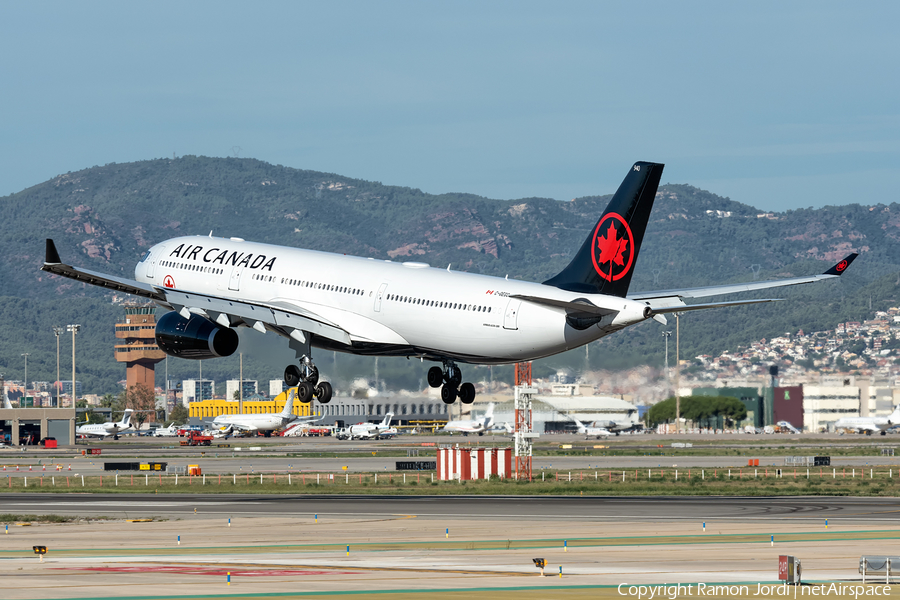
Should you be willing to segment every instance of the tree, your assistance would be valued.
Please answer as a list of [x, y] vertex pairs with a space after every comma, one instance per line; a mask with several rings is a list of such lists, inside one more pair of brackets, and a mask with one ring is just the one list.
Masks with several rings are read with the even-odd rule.
[[154, 390], [148, 386], [142, 384], [138, 384], [121, 393], [120, 398], [124, 407], [133, 409], [132, 420], [136, 429], [141, 429], [144, 423], [149, 419], [149, 415], [156, 410], [156, 399]]
[[[747, 409], [738, 398], [718, 396], [687, 396], [680, 398], [681, 418], [708, 426], [713, 419], [717, 422], [719, 417], [723, 418], [726, 423], [730, 425], [747, 417]], [[653, 406], [648, 413], [647, 419], [650, 426], [675, 420], [676, 398], [670, 398]]]
[[187, 423], [189, 418], [189, 410], [180, 403], [178, 403], [170, 413], [169, 425], [173, 424], [180, 425]]

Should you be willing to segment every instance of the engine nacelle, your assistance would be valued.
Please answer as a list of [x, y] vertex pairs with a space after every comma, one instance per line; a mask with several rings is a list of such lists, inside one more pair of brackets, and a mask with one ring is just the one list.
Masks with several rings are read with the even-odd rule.
[[645, 304], [630, 300], [624, 300], [624, 305], [622, 310], [620, 310], [613, 320], [612, 325], [622, 327], [634, 324], [642, 321], [652, 316], [652, 309]]
[[205, 359], [230, 356], [237, 350], [239, 343], [238, 334], [232, 329], [223, 327], [199, 315], [193, 315], [187, 320], [177, 312], [168, 312], [159, 319], [156, 325], [155, 338], [160, 349], [170, 356], [187, 359]]

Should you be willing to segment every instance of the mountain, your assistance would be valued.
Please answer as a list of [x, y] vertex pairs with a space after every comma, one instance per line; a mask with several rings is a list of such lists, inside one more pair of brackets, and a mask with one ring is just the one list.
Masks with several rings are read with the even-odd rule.
[[[45, 238], [53, 237], [64, 260], [86, 268], [131, 277], [142, 252], [158, 241], [178, 235], [213, 233], [217, 235], [386, 259], [423, 261], [440, 267], [541, 281], [559, 272], [579, 247], [610, 198], [596, 195], [565, 202], [542, 198], [501, 201], [468, 194], [429, 195], [419, 190], [280, 166], [250, 159], [187, 156], [94, 167], [57, 177], [0, 200], [0, 274], [0, 374], [22, 379], [22, 353], [29, 352], [29, 380], [55, 380], [55, 342], [51, 326], [76, 321], [86, 326], [77, 341], [79, 372], [88, 392], [112, 391], [125, 369], [112, 361], [113, 323], [122, 310], [110, 304], [111, 293], [40, 273]], [[900, 204], [834, 206], [769, 214], [688, 185], [671, 184], [660, 187], [632, 284], [633, 290], [660, 289], [818, 273], [853, 250], [862, 254], [841, 281], [774, 292], [788, 302], [693, 313], [682, 319], [682, 356], [713, 352], [788, 331], [832, 328], [838, 321], [861, 318], [868, 310], [898, 304], [897, 272], [900, 267]], [[615, 367], [643, 362], [662, 363], [662, 327], [653, 321], [605, 339], [591, 347], [591, 365]], [[248, 344], [264, 349], [245, 360], [245, 376], [262, 379], [278, 378], [289, 357], [284, 343], [272, 336]], [[413, 368], [404, 360], [381, 360], [380, 375], [393, 384], [415, 387], [428, 365]], [[371, 360], [339, 355], [339, 378], [371, 374]], [[233, 359], [204, 363], [204, 376], [221, 379], [238, 377]], [[561, 365], [584, 365], [583, 350], [542, 361], [537, 371]], [[170, 378], [197, 376], [197, 363], [169, 360]]]

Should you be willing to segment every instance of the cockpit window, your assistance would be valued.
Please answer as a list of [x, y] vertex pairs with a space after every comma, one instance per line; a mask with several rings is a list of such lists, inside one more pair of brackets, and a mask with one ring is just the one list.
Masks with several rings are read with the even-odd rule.
[[149, 257], [150, 253], [149, 251], [144, 251], [143, 254], [142, 254], [139, 262], [143, 262]]

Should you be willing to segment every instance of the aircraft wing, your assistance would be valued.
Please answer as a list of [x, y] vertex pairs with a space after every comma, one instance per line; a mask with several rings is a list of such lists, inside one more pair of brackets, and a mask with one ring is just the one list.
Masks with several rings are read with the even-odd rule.
[[767, 299], [688, 305], [684, 303], [683, 298], [699, 298], [772, 288], [789, 286], [816, 282], [839, 277], [857, 257], [858, 253], [852, 253], [824, 272], [817, 275], [764, 281], [693, 288], [631, 293], [627, 296], [630, 300], [644, 301], [650, 306], [654, 313], [677, 312], [746, 304], [776, 301], [773, 299]]
[[286, 302], [256, 303], [241, 301], [226, 297], [210, 296], [150, 285], [133, 280], [104, 274], [67, 265], [62, 262], [52, 239], [46, 239], [46, 260], [40, 270], [79, 281], [151, 299], [179, 313], [186, 319], [195, 313], [226, 327], [245, 325], [261, 332], [272, 331], [305, 344], [306, 339], [305, 332], [350, 345], [351, 341], [349, 333], [339, 325], [295, 304]]

